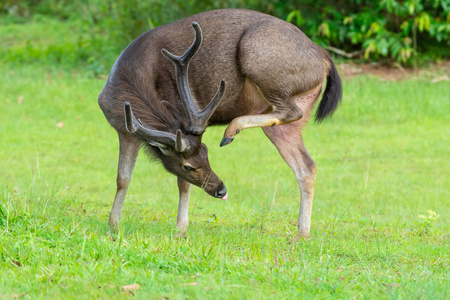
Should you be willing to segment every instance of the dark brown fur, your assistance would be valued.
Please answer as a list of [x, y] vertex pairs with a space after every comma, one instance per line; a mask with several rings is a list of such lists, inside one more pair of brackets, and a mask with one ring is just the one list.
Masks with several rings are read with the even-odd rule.
[[[175, 54], [182, 54], [192, 43], [192, 29], [191, 24], [194, 20], [201, 25], [204, 36], [202, 47], [191, 63], [189, 69], [191, 91], [199, 106], [204, 108], [216, 92], [218, 83], [223, 77], [227, 85], [223, 101], [210, 120], [210, 125], [227, 124], [234, 118], [252, 113], [252, 107], [240, 99], [245, 98], [244, 84], [247, 77], [251, 79], [260, 87], [263, 94], [278, 101], [309, 90], [322, 83], [328, 71], [325, 61], [328, 57], [328, 53], [311, 41], [295, 26], [271, 16], [251, 11], [230, 9], [202, 13], [156, 28], [141, 35], [126, 48], [117, 61], [99, 99], [99, 104], [108, 117], [114, 116], [113, 121], [109, 118], [111, 125], [118, 130], [124, 131], [123, 112], [123, 101], [129, 101], [136, 115], [143, 121], [158, 129], [165, 130], [167, 126], [160, 128], [161, 123], [154, 119], [167, 118], [166, 122], [174, 121], [168, 114], [159, 114], [161, 100], [169, 101], [184, 114], [175, 85], [175, 68], [160, 52], [163, 47]], [[295, 48], [282, 48], [290, 42]], [[269, 75], [276, 72], [277, 81]], [[177, 123], [167, 127], [176, 129]], [[294, 71], [296, 76], [290, 76]]]

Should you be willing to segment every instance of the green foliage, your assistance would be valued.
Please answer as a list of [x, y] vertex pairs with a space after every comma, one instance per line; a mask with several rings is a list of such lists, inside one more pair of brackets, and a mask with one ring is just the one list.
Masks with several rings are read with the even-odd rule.
[[31, 41], [26, 40], [27, 46], [21, 49], [4, 47], [0, 50], [0, 60], [19, 62], [42, 61], [54, 64], [62, 63], [74, 67], [80, 62], [95, 74], [103, 74], [107, 72], [121, 51], [140, 34], [155, 27], [200, 12], [220, 8], [247, 8], [270, 13], [274, 12], [278, 9], [277, 5], [272, 5], [269, 1], [247, 0], [229, 0], [225, 1], [213, 0], [192, 0], [188, 1], [178, 0], [137, 0], [133, 1], [121, 0], [83, 0], [75, 1], [63, 0], [59, 1], [55, 0], [32, 1], [28, 0], [9, 0], [6, 4], [0, 7], [0, 16], [3, 8], [3, 14], [8, 16], [4, 23], [23, 23], [26, 18], [33, 23], [50, 23], [55, 17], [65, 21], [75, 28], [69, 34], [74, 35], [75, 40], [68, 43], [61, 43], [54, 45], [36, 45]]
[[[410, 63], [415, 52], [427, 55], [429, 59], [446, 58], [450, 57], [449, 47], [450, 43], [450, 4], [445, 0], [384, 0], [380, 1], [352, 0], [350, 1], [305, 1], [306, 5], [299, 5], [299, 12], [305, 12], [306, 17], [302, 18], [302, 25], [296, 23], [316, 41], [325, 46], [333, 46], [348, 52], [362, 50], [363, 57], [367, 60], [394, 59], [402, 63]], [[436, 46], [447, 51], [432, 51]]]
[[199, 12], [220, 8], [247, 8], [271, 14], [299, 26], [310, 38], [324, 47], [331, 46], [349, 53], [356, 53], [366, 60], [382, 60], [388, 62], [397, 61], [404, 64], [411, 64], [415, 58], [422, 60], [434, 60], [450, 58], [450, 6], [447, 0], [386, 0], [378, 1], [360, 0], [340, 1], [322, 0], [305, 0], [300, 2], [293, 0], [272, 1], [244, 0], [135, 0], [131, 1], [123, 0], [6, 0], [0, 6], [0, 24], [5, 27], [27, 23], [35, 24], [59, 21], [62, 27], [73, 27], [65, 34], [73, 36], [69, 42], [62, 34], [62, 41], [50, 44], [35, 44], [32, 39], [26, 40], [22, 48], [12, 47], [1, 41], [0, 60], [6, 61], [27, 62], [37, 61], [74, 67], [84, 66], [95, 74], [106, 74], [119, 53], [134, 39], [140, 34], [155, 27]]

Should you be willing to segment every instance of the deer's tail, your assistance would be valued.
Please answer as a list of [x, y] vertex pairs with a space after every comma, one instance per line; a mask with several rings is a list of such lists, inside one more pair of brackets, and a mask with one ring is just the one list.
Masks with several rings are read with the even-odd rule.
[[342, 95], [343, 91], [342, 84], [340, 77], [337, 71], [334, 63], [330, 56], [328, 59], [330, 67], [327, 77], [326, 87], [321, 100], [318, 108], [316, 112], [315, 118], [316, 122], [321, 122], [325, 118], [331, 116], [341, 102]]

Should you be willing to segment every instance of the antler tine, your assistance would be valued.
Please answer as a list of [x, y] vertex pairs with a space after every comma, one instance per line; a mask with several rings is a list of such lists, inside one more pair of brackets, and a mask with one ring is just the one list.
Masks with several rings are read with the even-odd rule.
[[205, 125], [207, 124], [206, 123], [214, 112], [216, 108], [217, 108], [224, 93], [225, 89], [225, 81], [226, 80], [222, 79], [219, 84], [219, 87], [215, 95], [208, 105], [201, 111], [198, 113], [198, 117], [204, 120]]
[[125, 126], [127, 131], [131, 133], [135, 134], [145, 140], [151, 142], [155, 142], [159, 143], [173, 147], [176, 151], [181, 152], [187, 152], [190, 148], [189, 141], [182, 138], [181, 130], [178, 130], [176, 135], [171, 133], [161, 131], [152, 129], [146, 127], [136, 119], [131, 109], [130, 103], [124, 101]]
[[190, 132], [197, 135], [201, 135], [205, 130], [208, 121], [211, 116], [217, 107], [223, 95], [225, 86], [224, 80], [221, 80], [218, 91], [209, 104], [201, 111], [198, 110], [191, 94], [188, 81], [188, 66], [190, 61], [199, 49], [202, 42], [202, 32], [198, 22], [193, 22], [192, 25], [195, 32], [195, 38], [193, 43], [187, 51], [181, 56], [175, 56], [164, 48], [161, 50], [162, 54], [174, 64], [176, 68], [176, 79], [179, 92], [188, 120], [188, 128]]
[[194, 29], [195, 33], [195, 37], [194, 41], [187, 51], [181, 56], [177, 56], [171, 53], [167, 50], [164, 47], [161, 51], [164, 56], [177, 66], [186, 67], [186, 69], [190, 61], [200, 48], [202, 41], [203, 38], [201, 29], [198, 23], [193, 21], [192, 26]]

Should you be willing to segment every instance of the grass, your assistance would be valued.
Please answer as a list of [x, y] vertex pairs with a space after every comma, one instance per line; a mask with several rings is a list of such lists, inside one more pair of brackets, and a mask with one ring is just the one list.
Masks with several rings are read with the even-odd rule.
[[80, 30], [80, 22], [70, 21], [72, 22], [62, 22], [58, 20], [44, 17], [37, 18], [36, 17], [25, 25], [20, 23], [6, 22], [0, 22], [0, 34], [2, 37], [0, 44], [3, 49], [16, 50], [16, 51], [26, 47], [27, 45], [31, 44], [37, 47], [45, 47], [57, 45], [61, 45], [67, 43], [76, 43], [78, 37], [74, 33], [75, 30]]
[[204, 136], [212, 167], [226, 184], [230, 197], [226, 202], [212, 198], [194, 187], [191, 194], [189, 234], [186, 240], [174, 239], [177, 204], [176, 178], [140, 155], [124, 208], [121, 232], [117, 235], [110, 234], [106, 225], [114, 196], [118, 146], [116, 134], [108, 125], [95, 101], [105, 80], [95, 79], [80, 71], [69, 72], [37, 65], [0, 66], [0, 298], [124, 298], [130, 295], [121, 286], [137, 283], [142, 287], [132, 293], [139, 298], [266, 299], [293, 298], [441, 299], [450, 298], [449, 145], [450, 127], [448, 120], [450, 86], [446, 82], [432, 83], [425, 77], [397, 82], [387, 82], [367, 75], [344, 81], [345, 94], [343, 104], [332, 118], [319, 125], [311, 123], [304, 133], [305, 143], [319, 167], [316, 185], [311, 239], [295, 244], [288, 243], [296, 231], [300, 195], [294, 176], [260, 129], [250, 129], [242, 132], [230, 146], [218, 148], [224, 127], [209, 128]]
[[18, 65], [25, 63], [29, 64], [38, 62], [50, 65], [66, 65], [68, 68], [82, 64], [85, 64], [89, 56], [86, 52], [87, 42], [83, 40], [82, 29], [83, 31], [82, 22], [78, 20], [73, 20], [62, 22], [54, 18], [39, 16], [33, 16], [26, 24], [10, 22], [6, 16], [4, 20], [0, 19], [0, 62], [12, 62]]

